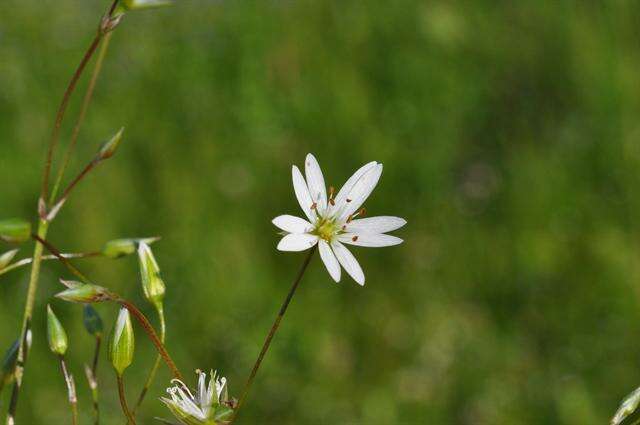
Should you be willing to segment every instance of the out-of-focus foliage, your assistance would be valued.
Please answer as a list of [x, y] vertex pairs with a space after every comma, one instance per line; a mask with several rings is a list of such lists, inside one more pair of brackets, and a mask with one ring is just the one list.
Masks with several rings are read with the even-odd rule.
[[[428, 423], [503, 424], [507, 423], [602, 424], [613, 414], [621, 399], [640, 383], [640, 227], [640, 59], [637, 2], [495, 1], [235, 1], [181, 0], [174, 7], [127, 15], [116, 31], [72, 165], [77, 171], [116, 127], [127, 126], [127, 136], [116, 157], [81, 183], [51, 228], [50, 241], [70, 251], [97, 250], [109, 239], [162, 235], [154, 248], [166, 285], [167, 344], [182, 370], [216, 368], [229, 378], [230, 392], [237, 396], [303, 255], [276, 253], [277, 235], [270, 218], [283, 213], [299, 213], [289, 178], [291, 163], [301, 165], [306, 152], [316, 153], [329, 183], [338, 186], [360, 165], [373, 159], [386, 164], [381, 183], [366, 206], [371, 213], [405, 216], [404, 245], [386, 249], [355, 249], [368, 278], [364, 289], [349, 280], [335, 285], [315, 258], [274, 342], [237, 424]], [[34, 217], [46, 142], [57, 104], [74, 67], [91, 40], [106, 0], [4, 0], [0, 21], [0, 217]], [[45, 263], [33, 326], [34, 340], [18, 417], [28, 424], [67, 423], [64, 388], [46, 345], [46, 302], [51, 302], [74, 342], [67, 358], [76, 377], [90, 357], [94, 341], [82, 328], [82, 306], [52, 300], [59, 276], [70, 277], [59, 264]], [[77, 260], [76, 264], [99, 283], [134, 300], [153, 317], [152, 307], [143, 301], [135, 256], [118, 259]], [[28, 273], [24, 268], [0, 279], [0, 343], [7, 349], [18, 335]], [[156, 353], [139, 331], [137, 355], [127, 373], [129, 400], [135, 400]], [[105, 424], [123, 423], [105, 351], [99, 373]], [[153, 416], [169, 416], [159, 401], [171, 376], [163, 368], [141, 412], [140, 423], [152, 423]], [[78, 382], [82, 423], [90, 422], [90, 394], [84, 382]], [[118, 310], [103, 303], [96, 307], [107, 323], [113, 323]], [[67, 140], [81, 97], [75, 96], [64, 129]]]

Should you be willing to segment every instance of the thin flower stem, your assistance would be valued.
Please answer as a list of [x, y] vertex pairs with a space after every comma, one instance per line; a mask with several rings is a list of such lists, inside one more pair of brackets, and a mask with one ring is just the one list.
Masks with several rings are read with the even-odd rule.
[[248, 379], [245, 385], [233, 417], [230, 423], [234, 422], [240, 409], [244, 403], [254, 379], [269, 348], [272, 340], [288, 307], [295, 292], [300, 283], [309, 264], [316, 250], [316, 245], [309, 252], [302, 265], [285, 299], [273, 324], [266, 338], [262, 348], [255, 363]]
[[135, 419], [132, 414], [128, 407], [125, 396], [124, 387], [123, 376], [119, 374], [116, 374], [117, 378], [117, 382], [120, 402], [122, 409], [124, 413], [127, 418], [127, 423], [130, 425], [135, 425], [136, 423]]
[[62, 372], [67, 387], [68, 395], [68, 399], [72, 416], [72, 424], [77, 425], [78, 421], [77, 398], [76, 394], [75, 383], [73, 377], [69, 372], [63, 355], [59, 357]]
[[45, 247], [54, 255], [75, 275], [85, 283], [91, 283], [89, 279], [81, 272], [67, 259], [50, 243], [43, 238], [37, 235], [33, 234], [32, 238]]
[[90, 79], [77, 120], [73, 129], [72, 136], [56, 178], [49, 201], [51, 204], [55, 201], [62, 179], [70, 161], [71, 155], [77, 143], [79, 133], [87, 112], [90, 103], [92, 99], [96, 83], [102, 67], [110, 42], [112, 31], [105, 35], [100, 47]]
[[[84, 253], [82, 252], [80, 253], [62, 253], [60, 255], [66, 259], [81, 259], [94, 257], [98, 257], [104, 255], [100, 252], [88, 252]], [[0, 276], [11, 271], [30, 264], [33, 262], [33, 258], [24, 258], [0, 270]], [[42, 261], [59, 260], [55, 255], [45, 255], [41, 259]]]
[[133, 315], [143, 328], [155, 346], [159, 354], [163, 359], [167, 365], [174, 377], [183, 381], [185, 381], [183, 377], [155, 331], [146, 317], [134, 304], [120, 297], [118, 297], [114, 300], [129, 310], [129, 312]]
[[[136, 412], [142, 403], [149, 389], [155, 378], [156, 373], [162, 359], [161, 355], [158, 355], [150, 371], [146, 382], [140, 394], [137, 402], [133, 410], [133, 414], [135, 417]], [[157, 312], [159, 317], [160, 325], [160, 339], [163, 344], [165, 343], [166, 333], [166, 327], [163, 309], [162, 305], [158, 303], [157, 308]]]
[[94, 415], [94, 424], [99, 425], [100, 421], [100, 417], [98, 385], [97, 369], [102, 338], [99, 333], [95, 338], [96, 341], [93, 359], [91, 369], [85, 364], [85, 372], [92, 396], [92, 407]]
[[[36, 294], [38, 285], [43, 246], [40, 242], [36, 242], [34, 250], [32, 267], [27, 292], [27, 297], [25, 303], [19, 349], [14, 373], [15, 379], [13, 387], [6, 421], [8, 425], [14, 425], [19, 395], [22, 385], [22, 379], [28, 354], [27, 334], [30, 328]], [[40, 219], [36, 235], [40, 238], [46, 238], [49, 224], [47, 221]]]
[[52, 163], [53, 155], [59, 139], [61, 126], [69, 101], [86, 66], [93, 55], [100, 42], [102, 37], [102, 32], [98, 31], [95, 36], [72, 77], [65, 91], [57, 112], [53, 130], [50, 138], [45, 165], [41, 193], [41, 199], [46, 201], [47, 197], [49, 181]]

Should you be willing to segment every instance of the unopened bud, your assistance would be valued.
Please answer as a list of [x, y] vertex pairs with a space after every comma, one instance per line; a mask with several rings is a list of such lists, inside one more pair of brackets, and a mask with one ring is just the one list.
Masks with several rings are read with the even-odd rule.
[[135, 346], [133, 329], [129, 312], [125, 307], [121, 308], [109, 341], [109, 359], [117, 373], [121, 376], [126, 368], [132, 363], [134, 352], [134, 346]]
[[85, 304], [83, 310], [83, 322], [86, 329], [90, 334], [97, 337], [102, 335], [103, 329], [103, 324], [102, 320], [100, 316], [93, 306], [89, 304]]
[[122, 135], [124, 130], [124, 126], [109, 140], [102, 145], [99, 151], [96, 160], [101, 161], [109, 158], [114, 155], [119, 145], [122, 140]]
[[129, 11], [132, 10], [141, 10], [145, 9], [163, 7], [172, 5], [173, 2], [169, 0], [124, 0], [120, 3], [124, 9]]
[[55, 295], [56, 297], [70, 302], [85, 303], [89, 303], [100, 302], [113, 299], [112, 294], [105, 288], [97, 285], [89, 284], [82, 284], [80, 285], [71, 287]]
[[19, 249], [15, 249], [8, 251], [3, 254], [0, 255], [0, 270], [4, 269], [5, 267], [9, 265], [17, 253]]
[[26, 241], [31, 237], [31, 224], [27, 221], [20, 219], [7, 219], [5, 220], [0, 220], [0, 239], [12, 243], [18, 243]]
[[157, 237], [152, 237], [150, 238], [129, 238], [112, 240], [107, 242], [102, 249], [102, 253], [105, 257], [112, 258], [117, 258], [135, 253], [139, 244], [144, 242], [149, 245], [160, 239]]
[[157, 306], [161, 304], [165, 293], [165, 285], [160, 275], [160, 270], [156, 260], [151, 250], [147, 244], [143, 242], [139, 244], [138, 252], [142, 284], [144, 295], [148, 301]]
[[55, 354], [62, 356], [66, 353], [68, 346], [68, 340], [67, 335], [62, 325], [49, 305], [47, 307], [47, 333], [50, 350]]
[[20, 338], [17, 338], [5, 353], [2, 364], [2, 371], [4, 374], [13, 373], [18, 354], [20, 342]]

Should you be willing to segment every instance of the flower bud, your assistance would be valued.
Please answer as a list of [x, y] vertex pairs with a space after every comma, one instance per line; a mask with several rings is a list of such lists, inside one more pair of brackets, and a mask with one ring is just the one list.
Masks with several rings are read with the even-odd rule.
[[640, 412], [638, 408], [640, 404], [640, 388], [637, 388], [623, 400], [615, 415], [611, 420], [611, 425], [635, 424], [640, 418]]
[[0, 270], [1, 270], [8, 266], [11, 262], [17, 253], [19, 249], [15, 249], [8, 251], [3, 254], [0, 255]]
[[20, 340], [18, 337], [5, 353], [2, 363], [2, 371], [4, 374], [13, 373], [18, 354], [20, 342]]
[[160, 275], [160, 270], [156, 260], [151, 250], [147, 244], [143, 242], [141, 242], [138, 249], [138, 253], [143, 291], [145, 296], [148, 301], [157, 306], [161, 305], [165, 292], [165, 285]]
[[89, 304], [85, 304], [83, 310], [83, 322], [86, 329], [90, 334], [97, 337], [102, 335], [103, 329], [103, 323], [101, 318], [97, 311]]
[[111, 293], [105, 288], [97, 285], [89, 284], [81, 284], [76, 286], [72, 286], [65, 290], [55, 295], [56, 297], [70, 302], [87, 303], [100, 302], [112, 299], [113, 297]]
[[141, 10], [150, 8], [154, 8], [173, 5], [171, 0], [124, 0], [120, 3], [125, 10]]
[[12, 243], [18, 243], [26, 241], [31, 237], [31, 224], [25, 220], [19, 219], [7, 219], [5, 220], [0, 220], [0, 239]]
[[160, 239], [157, 237], [153, 237], [151, 238], [144, 238], [140, 239], [132, 238], [119, 239], [108, 241], [104, 246], [102, 250], [103, 255], [109, 258], [117, 258], [135, 253], [139, 244], [142, 242], [150, 244]]
[[134, 352], [134, 334], [129, 312], [124, 306], [120, 311], [116, 323], [111, 335], [109, 343], [109, 359], [117, 373], [121, 376], [126, 368], [132, 363]]
[[60, 322], [49, 305], [47, 307], [47, 333], [50, 350], [55, 354], [62, 356], [66, 353], [68, 346], [68, 339], [65, 331]]
[[109, 158], [114, 155], [119, 145], [122, 140], [122, 135], [124, 130], [124, 126], [109, 140], [102, 145], [99, 151], [96, 160], [101, 161]]

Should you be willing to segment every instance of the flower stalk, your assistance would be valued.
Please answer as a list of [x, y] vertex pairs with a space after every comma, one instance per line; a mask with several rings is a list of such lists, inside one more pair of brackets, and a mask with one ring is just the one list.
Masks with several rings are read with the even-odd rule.
[[230, 423], [234, 422], [240, 409], [244, 403], [253, 382], [265, 356], [270, 346], [272, 340], [279, 327], [281, 321], [284, 316], [291, 301], [301, 281], [316, 250], [315, 245], [308, 253], [290, 289], [268, 334], [243, 390], [233, 417]]

